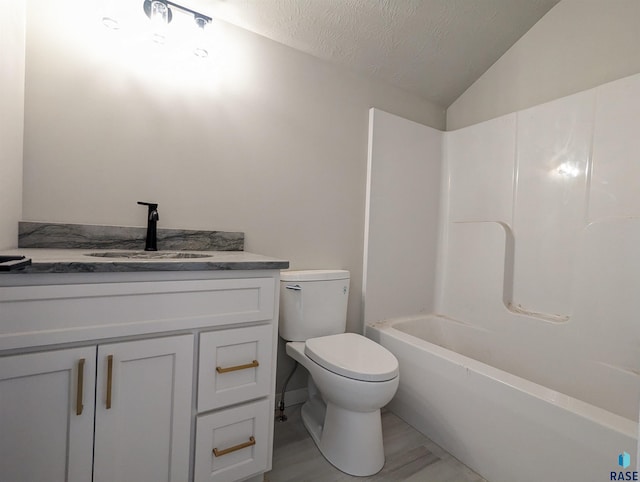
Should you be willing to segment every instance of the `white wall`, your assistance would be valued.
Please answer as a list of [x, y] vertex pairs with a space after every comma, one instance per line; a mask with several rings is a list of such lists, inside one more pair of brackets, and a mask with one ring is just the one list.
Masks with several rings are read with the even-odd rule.
[[640, 17], [640, 3], [636, 0], [562, 0], [537, 23], [465, 92], [447, 109], [447, 129], [451, 130], [463, 127], [594, 87], [600, 84], [640, 72], [640, 29], [637, 24]]
[[[204, 62], [187, 52], [173, 56], [145, 39], [123, 39], [125, 28], [116, 33], [102, 27], [92, 2], [29, 0], [28, 9], [26, 72], [24, 216], [25, 220], [126, 225], [144, 225], [146, 212], [135, 201], [142, 200], [159, 202], [160, 226], [245, 231], [247, 250], [288, 259], [292, 268], [343, 268], [352, 271], [352, 291], [359, 294], [361, 285], [367, 150], [368, 108], [375, 106], [436, 127], [444, 125], [444, 110], [405, 92], [358, 75], [243, 30], [219, 23], [210, 59]], [[354, 295], [349, 304], [349, 330], [361, 330], [360, 300]]]
[[18, 223], [22, 210], [22, 172], [23, 138], [24, 88], [25, 54], [25, 5], [24, 1], [0, 0], [0, 71], [0, 164], [2, 184], [0, 191], [0, 250], [17, 247]]
[[[139, 200], [159, 202], [160, 227], [245, 231], [247, 250], [290, 260], [292, 269], [339, 268], [350, 270], [352, 296], [349, 303], [348, 330], [361, 331], [361, 286], [367, 152], [368, 112], [372, 105], [437, 128], [444, 128], [444, 109], [403, 91], [353, 73], [241, 29], [217, 22], [209, 60], [203, 62], [188, 53], [160, 49], [146, 38], [127, 38], [125, 27], [116, 33], [102, 27], [94, 2], [29, 0], [27, 31], [24, 179], [24, 220], [123, 225], [145, 225], [145, 210], [135, 204]], [[280, 346], [278, 387], [291, 365]], [[287, 388], [294, 389], [304, 385], [300, 373]], [[138, 13], [139, 4], [129, 2]]]
[[442, 132], [437, 130], [376, 109], [370, 109], [369, 148], [364, 264], [365, 268], [363, 287], [364, 318], [365, 324], [390, 318], [433, 312], [434, 308], [435, 283], [442, 149]]

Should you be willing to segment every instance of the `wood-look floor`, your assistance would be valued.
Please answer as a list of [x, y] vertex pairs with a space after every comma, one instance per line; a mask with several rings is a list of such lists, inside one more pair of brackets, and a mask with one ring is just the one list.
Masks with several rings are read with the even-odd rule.
[[382, 420], [386, 461], [382, 471], [372, 477], [353, 477], [341, 472], [324, 459], [303, 425], [300, 416], [300, 404], [286, 409], [288, 421], [284, 422], [275, 421], [273, 469], [265, 475], [265, 482], [308, 482], [375, 481], [444, 482], [487, 482], [437, 445], [389, 411], [383, 411]]

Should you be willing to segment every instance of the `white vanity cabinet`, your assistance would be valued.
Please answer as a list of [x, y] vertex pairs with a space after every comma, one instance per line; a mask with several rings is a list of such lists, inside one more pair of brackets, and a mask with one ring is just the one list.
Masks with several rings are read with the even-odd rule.
[[[274, 353], [274, 326], [269, 324], [253, 327], [239, 328], [204, 333], [200, 336], [199, 381], [198, 385], [195, 469], [194, 482], [230, 482], [241, 479], [257, 472], [268, 464], [271, 443], [269, 427], [273, 418], [266, 398], [273, 389], [271, 363]], [[251, 402], [243, 404], [237, 407], [238, 402]]]
[[27, 482], [52, 481], [86, 482], [91, 480], [92, 472], [94, 421], [95, 346], [4, 357], [0, 358], [0, 480]]
[[[96, 482], [116, 482], [164, 480], [174, 482], [186, 481], [189, 471], [189, 442], [193, 354], [193, 334], [178, 336], [12, 356], [0, 357], [0, 480], [27, 482], [52, 481], [86, 482], [92, 479]], [[96, 373], [96, 352], [99, 367]], [[93, 457], [94, 440], [96, 449]]]
[[275, 379], [279, 270], [253, 271], [233, 271], [25, 275], [0, 276], [0, 480], [27, 482], [131, 482], [237, 481], [256, 478], [271, 468]]
[[194, 336], [190, 334], [170, 337], [101, 345], [97, 349], [97, 368], [95, 434], [94, 482], [166, 481], [171, 482], [182, 482], [188, 477], [191, 412], [191, 398]]

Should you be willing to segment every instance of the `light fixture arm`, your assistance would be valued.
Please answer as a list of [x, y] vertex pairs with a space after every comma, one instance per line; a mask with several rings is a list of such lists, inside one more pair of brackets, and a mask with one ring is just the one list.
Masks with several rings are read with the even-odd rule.
[[208, 23], [212, 22], [212, 18], [193, 10], [175, 3], [167, 0], [167, 2], [166, 0], [167, 5], [174, 7], [184, 12], [190, 13], [190, 14], [194, 15], [194, 17], [203, 19]]
[[[168, 0], [159, 0], [166, 5], [177, 9], [183, 12], [193, 15], [195, 19], [203, 19], [207, 23], [212, 23], [212, 18], [189, 8]], [[143, 4], [143, 8], [147, 16], [151, 18], [151, 8], [152, 0], [144, 0]], [[168, 19], [169, 23], [172, 18], [171, 11], [169, 8]]]

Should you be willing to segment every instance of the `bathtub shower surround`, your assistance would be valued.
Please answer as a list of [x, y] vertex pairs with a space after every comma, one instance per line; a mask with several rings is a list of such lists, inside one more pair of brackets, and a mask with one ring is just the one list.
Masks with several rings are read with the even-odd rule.
[[[637, 322], [640, 284], [640, 191], [636, 187], [640, 166], [636, 159], [640, 146], [631, 126], [640, 122], [640, 75], [594, 89], [446, 135], [449, 182], [446, 231], [445, 258], [439, 312], [490, 331], [494, 341], [481, 360], [630, 419], [636, 419], [640, 397], [640, 328]], [[502, 201], [486, 202], [488, 192]], [[619, 95], [621, 90], [634, 91], [628, 97]]]
[[[637, 426], [640, 397], [640, 325], [638, 321], [640, 282], [640, 164], [637, 160], [640, 144], [636, 127], [640, 122], [640, 74], [571, 96], [456, 131], [441, 133], [443, 156], [425, 155], [422, 162], [442, 166], [439, 216], [430, 215], [432, 208], [407, 203], [399, 207], [407, 217], [439, 233], [438, 249], [431, 251], [429, 263], [437, 266], [434, 310], [416, 310], [413, 314], [440, 313], [419, 330], [419, 337], [465, 355], [490, 369], [489, 380], [480, 382], [471, 371], [449, 372], [470, 366], [470, 359], [450, 360], [452, 366], [432, 377], [448, 385], [455, 376], [461, 392], [442, 391], [461, 398], [455, 402], [418, 387], [408, 374], [418, 366], [430, 371], [443, 362], [408, 357], [424, 341], [384, 342], [387, 326], [367, 330], [400, 358], [401, 386], [392, 407], [475, 470], [491, 480], [558, 480], [569, 477], [559, 461], [548, 465], [557, 472], [518, 472], [534, 468], [533, 461], [551, 447], [559, 453], [566, 449], [567, 460], [584, 460], [585, 480], [602, 480], [614, 469], [617, 452], [637, 453]], [[423, 262], [401, 270], [388, 263], [382, 267], [369, 264], [366, 277], [381, 278], [413, 291], [412, 284], [399, 281], [417, 277], [429, 267]], [[389, 168], [394, 156], [377, 152], [373, 138], [370, 162], [373, 179], [377, 170]], [[474, 413], [500, 426], [501, 410], [513, 419], [510, 430], [495, 430], [464, 413]], [[533, 398], [551, 403], [553, 407], [538, 407], [523, 401], [520, 381], [534, 385]], [[367, 323], [408, 316], [407, 312], [377, 313], [365, 310]], [[376, 284], [366, 284], [365, 300], [374, 299], [379, 304], [393, 292], [372, 290]], [[521, 443], [528, 448], [512, 458], [501, 456], [498, 449]], [[371, 187], [370, 219], [376, 217], [375, 203], [385, 203], [384, 195]], [[526, 420], [546, 431], [524, 443]], [[374, 116], [391, 118], [396, 131], [409, 121], [375, 111]], [[519, 395], [495, 396], [509, 385], [515, 388]], [[397, 338], [406, 341], [416, 335], [410, 328]], [[424, 244], [408, 245], [424, 258]], [[581, 428], [573, 422], [596, 423], [597, 428]], [[498, 385], [495, 370], [508, 376]], [[369, 232], [368, 244], [375, 243], [376, 232]], [[563, 436], [556, 435], [557, 426], [568, 429]], [[424, 126], [425, 138], [435, 131]], [[425, 179], [425, 185], [432, 189], [433, 179]], [[597, 435], [602, 428], [612, 436]]]
[[[363, 274], [363, 291], [373, 295], [368, 296], [363, 308], [365, 321], [374, 321], [391, 317], [408, 316], [421, 312], [430, 312], [434, 310], [436, 260], [434, 254], [437, 248], [438, 236], [436, 226], [438, 217], [440, 188], [442, 145], [442, 132], [376, 109], [371, 109], [369, 123], [369, 147]], [[390, 285], [389, 276], [398, 282]]]

